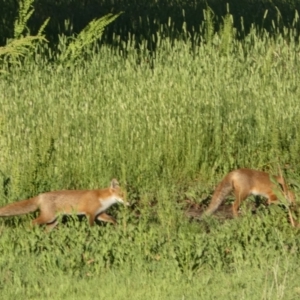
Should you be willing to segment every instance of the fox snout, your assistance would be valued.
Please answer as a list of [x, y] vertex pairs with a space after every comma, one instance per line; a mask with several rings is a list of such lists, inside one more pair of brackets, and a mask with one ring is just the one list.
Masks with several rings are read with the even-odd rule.
[[126, 206], [130, 206], [130, 203], [123, 199], [124, 198], [118, 197], [116, 198], [117, 202], [121, 203]]
[[124, 204], [126, 206], [130, 206], [131, 204], [123, 199], [121, 198], [120, 197], [119, 202], [120, 202]]

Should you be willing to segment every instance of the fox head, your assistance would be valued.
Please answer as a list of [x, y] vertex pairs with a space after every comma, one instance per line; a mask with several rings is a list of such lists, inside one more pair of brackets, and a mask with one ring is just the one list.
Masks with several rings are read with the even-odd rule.
[[125, 202], [126, 194], [122, 189], [121, 190], [118, 180], [114, 178], [115, 179], [112, 179], [110, 188], [112, 191], [117, 202], [122, 203], [127, 206], [131, 205], [126, 201]]

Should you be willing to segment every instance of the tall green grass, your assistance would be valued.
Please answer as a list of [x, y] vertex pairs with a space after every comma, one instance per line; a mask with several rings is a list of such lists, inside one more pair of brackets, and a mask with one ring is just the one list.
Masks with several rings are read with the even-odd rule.
[[190, 221], [184, 214], [186, 199], [200, 203], [210, 193], [217, 182], [229, 170], [239, 167], [249, 167], [276, 172], [279, 163], [297, 195], [299, 172], [300, 127], [299, 110], [299, 48], [290, 31], [273, 39], [267, 33], [260, 35], [253, 29], [244, 41], [238, 41], [231, 35], [229, 22], [219, 34], [211, 35], [212, 42], [196, 47], [187, 41], [160, 39], [155, 56], [150, 56], [145, 42], [138, 54], [130, 43], [124, 45], [126, 56], [113, 53], [110, 47], [104, 46], [88, 53], [83, 63], [67, 67], [47, 63], [42, 54], [52, 51], [45, 46], [32, 57], [25, 58], [24, 64], [8, 69], [0, 78], [0, 95], [0, 201], [1, 205], [50, 190], [99, 188], [107, 186], [112, 177], [118, 178], [127, 192], [128, 200], [134, 205], [130, 208], [115, 207], [110, 210], [120, 224], [115, 228], [108, 225], [90, 228], [85, 220], [70, 219], [48, 235], [41, 228], [29, 229], [31, 216], [0, 219], [0, 244], [1, 288], [7, 299], [23, 294], [32, 299], [52, 297], [74, 297], [79, 290], [86, 299], [115, 292], [120, 298], [167, 297], [177, 299], [207, 299], [227, 294], [229, 299], [237, 295], [246, 299], [280, 299], [299, 295], [298, 276], [299, 247], [298, 230], [291, 228], [284, 211], [279, 207], [272, 207], [268, 210], [261, 209], [255, 217], [246, 212], [242, 218], [221, 223], [213, 219], [203, 222]]
[[[172, 47], [168, 41], [163, 39], [154, 59], [148, 56], [146, 51], [139, 56], [128, 46], [126, 59], [112, 54], [109, 47], [103, 47], [81, 66], [65, 69], [40, 62], [29, 62], [0, 80], [2, 110], [1, 111], [3, 155], [2, 172], [14, 180], [21, 180], [17, 185], [11, 184], [11, 192], [17, 197], [21, 196], [14, 190], [25, 185], [40, 172], [45, 172], [42, 177], [54, 188], [106, 185], [110, 176], [117, 176], [125, 182], [134, 182], [136, 188], [152, 186], [154, 190], [159, 182], [175, 184], [180, 180], [192, 179], [199, 176], [208, 179], [217, 172], [221, 174], [235, 167], [244, 166], [260, 168], [277, 168], [277, 161], [282, 165], [289, 164], [289, 171], [297, 173], [298, 169], [299, 140], [298, 136], [299, 120], [299, 99], [298, 45], [279, 36], [275, 41], [266, 35], [259, 39], [254, 32], [243, 42], [234, 41], [226, 55], [220, 46], [222, 39], [215, 36], [212, 47], [199, 47], [191, 57], [189, 43], [178, 42]], [[43, 164], [45, 168], [39, 168], [37, 164]]]

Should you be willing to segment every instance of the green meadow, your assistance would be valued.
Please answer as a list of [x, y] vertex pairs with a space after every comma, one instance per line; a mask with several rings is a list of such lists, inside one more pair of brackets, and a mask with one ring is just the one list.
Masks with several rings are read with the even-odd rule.
[[298, 299], [300, 295], [299, 270], [300, 248], [299, 229], [291, 227], [283, 206], [260, 207], [254, 215], [248, 207], [255, 199], [250, 197], [242, 207], [243, 214], [240, 218], [223, 220], [214, 217], [201, 221], [187, 217], [188, 202], [200, 205], [210, 198], [217, 183], [231, 170], [241, 167], [254, 168], [276, 174], [280, 167], [298, 203], [300, 170], [300, 50], [296, 25], [279, 32], [271, 34], [254, 26], [243, 39], [238, 39], [229, 14], [225, 17], [219, 31], [214, 33], [211, 29], [208, 16], [196, 45], [188, 36], [175, 39], [157, 34], [156, 53], [149, 51], [148, 41], [142, 41], [137, 52], [134, 35], [120, 50], [106, 44], [94, 44], [84, 50], [79, 59], [66, 63], [61, 53], [67, 48], [68, 39], [61, 35], [57, 53], [46, 43], [40, 42], [26, 55], [16, 61], [1, 59], [0, 89], [0, 206], [52, 190], [106, 188], [112, 178], [117, 178], [125, 191], [131, 207], [114, 206], [107, 211], [119, 221], [116, 227], [101, 223], [89, 228], [86, 218], [69, 217], [62, 220], [55, 230], [47, 234], [42, 227], [31, 228], [30, 224], [36, 214], [0, 219], [0, 290], [4, 300], [19, 297], [30, 299], [131, 299]]

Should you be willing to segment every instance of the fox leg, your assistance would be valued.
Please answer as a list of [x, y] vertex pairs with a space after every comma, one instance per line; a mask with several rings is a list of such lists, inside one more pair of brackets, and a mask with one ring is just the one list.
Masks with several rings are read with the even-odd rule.
[[40, 225], [53, 223], [55, 221], [56, 217], [55, 215], [51, 216], [43, 214], [42, 212], [37, 218], [32, 221], [32, 224], [35, 225]]
[[267, 199], [267, 201], [268, 205], [269, 205], [277, 201], [278, 200], [276, 195], [274, 194], [270, 194]]
[[46, 231], [50, 231], [56, 226], [58, 222], [55, 215], [51, 216], [53, 215], [40, 214], [37, 218], [32, 221], [32, 225], [41, 225], [46, 224]]
[[104, 213], [102, 213], [97, 216], [97, 220], [98, 220], [111, 223], [113, 224], [117, 224], [116, 220], [111, 216], [103, 212]]
[[58, 224], [58, 222], [56, 219], [55, 221], [50, 223], [46, 224], [46, 231], [49, 232]]
[[90, 226], [93, 226], [94, 224], [95, 219], [95, 215], [91, 213], [89, 214], [87, 214], [87, 215], [89, 222]]
[[235, 200], [232, 206], [233, 214], [234, 217], [238, 217], [238, 210], [242, 202], [243, 201], [247, 198], [248, 194], [240, 190], [234, 190]]

